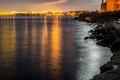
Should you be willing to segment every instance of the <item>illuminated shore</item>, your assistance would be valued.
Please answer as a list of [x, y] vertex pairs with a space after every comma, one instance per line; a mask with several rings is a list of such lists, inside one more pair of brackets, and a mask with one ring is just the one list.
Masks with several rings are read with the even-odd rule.
[[61, 16], [65, 15], [70, 16], [74, 16], [84, 13], [84, 11], [72, 11], [64, 12], [56, 10], [54, 11], [47, 11], [37, 12], [33, 11], [29, 12], [24, 12], [10, 11], [0, 11], [0, 16], [16, 16], [20, 15], [24, 16], [23, 15], [28, 16], [31, 15], [29, 16], [36, 15], [41, 15], [45, 16], [43, 15], [48, 16]]
[[[100, 74], [99, 74], [95, 76], [94, 77], [92, 80], [119, 80], [120, 78], [120, 37], [119, 33], [120, 35], [120, 30], [119, 30], [114, 27], [109, 23], [106, 24], [97, 26], [96, 28], [88, 32], [92, 33], [90, 34], [92, 35], [88, 38], [96, 39], [96, 44], [106, 47], [110, 48], [110, 49], [112, 53], [112, 55], [109, 61], [100, 67]], [[87, 39], [87, 38], [88, 37], [84, 38]]]
[[115, 25], [114, 22], [118, 22], [119, 24], [120, 15], [119, 17], [120, 11], [115, 11], [111, 12], [100, 12], [102, 13], [97, 12], [87, 13], [80, 15], [78, 16], [80, 17], [76, 17], [75, 20], [84, 21], [89, 22], [91, 26], [93, 23], [93, 26], [97, 24], [98, 26], [93, 29], [89, 31], [90, 36], [84, 38], [85, 40], [90, 39], [94, 39], [96, 40], [96, 44], [104, 47], [108, 47], [112, 53], [110, 60], [109, 59], [107, 63], [106, 63], [100, 67], [100, 74], [94, 76], [92, 80], [120, 80], [120, 28], [119, 30], [120, 26], [119, 25]]
[[0, 16], [10, 16], [23, 15], [54, 15], [59, 16], [63, 15], [63, 13], [58, 11], [50, 12], [22, 12], [10, 11], [6, 12], [8, 11], [4, 12], [0, 12]]

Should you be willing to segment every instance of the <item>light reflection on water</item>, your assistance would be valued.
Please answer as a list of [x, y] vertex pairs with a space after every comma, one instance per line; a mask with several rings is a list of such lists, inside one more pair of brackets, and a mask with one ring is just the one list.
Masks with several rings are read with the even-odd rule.
[[[0, 77], [0, 79], [3, 80], [8, 80], [14, 78], [14, 76], [16, 72], [13, 71], [16, 70], [16, 63], [15, 65], [16, 61], [16, 52], [15, 54], [16, 50], [16, 31], [15, 22], [14, 20], [8, 21], [10, 20], [1, 20], [0, 29], [0, 74], [1, 72]], [[6, 76], [7, 74], [7, 78]], [[4, 72], [5, 71], [7, 72]], [[11, 73], [13, 74], [10, 74]]]
[[59, 23], [58, 19], [60, 18], [56, 17], [55, 16], [53, 23], [51, 34], [51, 43], [50, 41], [51, 45], [50, 43], [51, 51], [50, 55], [51, 53], [50, 59], [50, 63], [51, 71], [55, 80], [58, 80], [61, 72], [60, 68], [61, 70], [61, 54], [62, 56], [61, 51], [61, 43], [62, 45], [61, 40], [61, 26], [60, 28]]
[[[103, 64], [108, 61], [111, 55], [110, 56], [110, 52], [108, 48], [103, 47], [96, 45], [95, 40], [89, 40], [85, 41], [87, 40], [82, 40], [87, 34], [90, 29], [91, 29], [87, 24], [86, 26], [82, 25], [82, 26], [78, 24], [78, 26], [76, 26], [77, 30], [76, 29], [75, 37], [79, 39], [76, 40], [77, 44], [78, 42], [77, 46], [82, 47], [78, 49], [78, 53], [82, 53], [78, 55], [78, 57], [77, 62], [80, 63], [85, 63], [81, 65], [82, 64], [78, 64], [77, 69], [77, 80], [85, 80], [92, 79], [93, 75], [99, 74], [99, 67]], [[82, 27], [83, 26], [88, 28], [79, 28], [80, 26]], [[83, 36], [78, 36], [81, 35]]]
[[28, 16], [30, 17], [16, 17], [12, 19], [0, 18], [0, 80], [88, 80], [94, 76], [95, 74], [99, 73], [99, 66], [109, 59], [110, 55], [111, 55], [108, 49], [96, 45], [94, 41], [95, 40], [89, 40], [87, 41], [83, 40], [87, 33], [90, 28], [85, 22], [70, 21], [69, 18], [71, 17], [45, 17], [47, 16], [41, 17], [43, 16], [34, 17]]

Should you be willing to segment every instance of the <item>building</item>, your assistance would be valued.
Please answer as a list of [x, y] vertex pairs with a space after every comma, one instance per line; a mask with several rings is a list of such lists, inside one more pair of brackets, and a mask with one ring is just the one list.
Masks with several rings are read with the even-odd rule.
[[106, 2], [103, 1], [105, 0], [102, 0], [101, 8], [101, 12], [110, 11], [120, 10], [120, 0], [106, 0]]
[[106, 2], [103, 1], [105, 0], [102, 0], [101, 8], [101, 12], [106, 12]]

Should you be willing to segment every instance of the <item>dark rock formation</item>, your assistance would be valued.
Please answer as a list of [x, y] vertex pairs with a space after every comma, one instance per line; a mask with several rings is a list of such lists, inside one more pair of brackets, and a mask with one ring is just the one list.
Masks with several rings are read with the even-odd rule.
[[102, 74], [98, 75], [97, 75], [91, 80], [120, 80], [120, 68], [116, 69], [113, 70], [109, 71], [108, 71]]
[[107, 63], [100, 67], [100, 72], [101, 74], [107, 71], [109, 71], [113, 69], [113, 64], [110, 62]]
[[117, 38], [111, 46], [111, 51], [114, 52], [120, 50], [120, 39], [118, 37], [118, 40]]
[[88, 38], [95, 39], [96, 39], [96, 44], [103, 46], [105, 46], [109, 47], [111, 51], [113, 54], [113, 55], [110, 60], [110, 61], [100, 67], [100, 74], [95, 76], [94, 77], [92, 80], [120, 80], [120, 30], [115, 29], [112, 25], [113, 24], [106, 23], [102, 25], [105, 25], [103, 26], [99, 26], [95, 28], [94, 29], [89, 31], [89, 33], [91, 33], [90, 37], [86, 37], [85, 39], [90, 39]]

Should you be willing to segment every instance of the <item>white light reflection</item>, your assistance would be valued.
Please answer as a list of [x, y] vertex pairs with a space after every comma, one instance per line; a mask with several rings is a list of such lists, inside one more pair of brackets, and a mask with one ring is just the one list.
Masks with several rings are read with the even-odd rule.
[[[84, 38], [89, 30], [90, 30], [90, 29], [89, 25], [88, 27], [86, 23], [78, 23], [78, 27], [75, 27], [77, 31], [76, 31], [75, 35], [77, 39], [76, 42], [77, 42], [77, 46], [83, 47], [81, 48], [80, 48], [78, 52], [79, 58], [77, 58], [78, 66], [77, 65], [76, 76], [77, 80], [88, 80], [90, 79], [95, 75], [99, 73], [99, 67], [103, 64], [104, 64], [106, 60], [107, 62], [110, 56], [110, 52], [108, 48], [106, 48], [96, 45], [95, 41], [93, 40], [91, 40], [85, 41]], [[80, 26], [81, 25], [83, 26]]]

